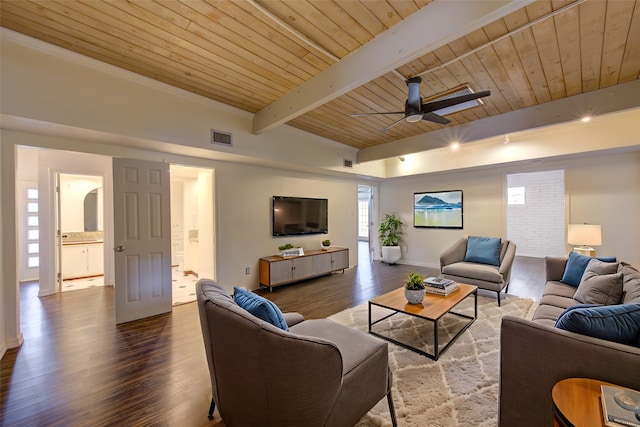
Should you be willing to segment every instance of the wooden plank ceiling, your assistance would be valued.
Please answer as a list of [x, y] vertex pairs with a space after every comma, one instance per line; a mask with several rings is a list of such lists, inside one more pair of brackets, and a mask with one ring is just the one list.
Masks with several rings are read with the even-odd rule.
[[[429, 8], [432, 0], [139, 0], [82, 0], [1, 0], [0, 25], [7, 28], [255, 114], [347, 56], [422, 8]], [[467, 83], [475, 91], [492, 90], [482, 106], [447, 116], [453, 126], [638, 79], [640, 75], [640, 0], [539, 0], [465, 35], [357, 88], [289, 121], [288, 125], [361, 149], [440, 129], [444, 126], [428, 122], [401, 123], [384, 133], [380, 130], [400, 117], [394, 116], [349, 117], [351, 113], [395, 111], [403, 110], [407, 94], [405, 78], [422, 75], [421, 96], [427, 98]]]

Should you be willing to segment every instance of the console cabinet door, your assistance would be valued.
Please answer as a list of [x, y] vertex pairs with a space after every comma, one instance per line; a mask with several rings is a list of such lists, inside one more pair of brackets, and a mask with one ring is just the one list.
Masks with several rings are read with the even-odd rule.
[[331, 271], [332, 259], [332, 255], [329, 253], [322, 254], [318, 254], [313, 256], [313, 274], [316, 275], [323, 274]]
[[349, 259], [347, 250], [340, 250], [342, 251], [331, 252], [331, 271], [340, 270], [349, 268]]
[[305, 256], [301, 257], [292, 259], [293, 269], [293, 280], [302, 279], [313, 275], [313, 256]]
[[272, 262], [270, 264], [270, 280], [271, 286], [275, 285], [279, 283], [288, 282], [292, 280], [293, 275], [292, 264], [291, 260], [287, 259], [287, 260]]

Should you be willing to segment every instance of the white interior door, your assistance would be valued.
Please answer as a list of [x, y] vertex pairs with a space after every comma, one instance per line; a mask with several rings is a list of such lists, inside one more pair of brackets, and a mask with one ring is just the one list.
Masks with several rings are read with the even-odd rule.
[[113, 158], [114, 205], [114, 218], [116, 323], [122, 323], [172, 311], [171, 279], [170, 185], [169, 176], [169, 164], [155, 162]]

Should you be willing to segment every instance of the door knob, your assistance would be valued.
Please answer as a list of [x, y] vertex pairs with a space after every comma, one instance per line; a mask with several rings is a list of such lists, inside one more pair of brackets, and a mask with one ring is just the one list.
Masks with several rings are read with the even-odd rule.
[[124, 246], [118, 246], [113, 250], [116, 252], [124, 252], [125, 248]]

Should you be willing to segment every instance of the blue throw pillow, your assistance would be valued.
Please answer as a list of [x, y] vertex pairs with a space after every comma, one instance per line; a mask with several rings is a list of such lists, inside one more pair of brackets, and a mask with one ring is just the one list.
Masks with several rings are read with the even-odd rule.
[[640, 304], [626, 304], [605, 306], [587, 304], [570, 307], [556, 320], [555, 327], [589, 336], [632, 346], [640, 347]]
[[288, 326], [280, 309], [272, 302], [254, 293], [238, 287], [234, 287], [234, 301], [241, 307], [253, 315], [282, 329], [288, 332]]
[[486, 264], [498, 266], [500, 265], [500, 255], [501, 239], [497, 238], [479, 237], [471, 236], [468, 238], [466, 254], [464, 260], [466, 262], [470, 262]]
[[[569, 255], [561, 282], [578, 288], [585, 270], [588, 264], [593, 258], [588, 256], [581, 255], [574, 252], [570, 252]], [[605, 262], [615, 262], [617, 261], [615, 257], [599, 257], [595, 259]]]

